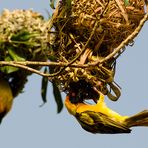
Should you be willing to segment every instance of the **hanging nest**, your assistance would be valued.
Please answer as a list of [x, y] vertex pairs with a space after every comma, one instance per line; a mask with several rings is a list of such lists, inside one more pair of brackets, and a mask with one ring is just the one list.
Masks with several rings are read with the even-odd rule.
[[[12, 12], [6, 9], [2, 13], [0, 17], [0, 61], [46, 61], [47, 59], [47, 54], [49, 49], [48, 36], [48, 29], [46, 21], [43, 18], [40, 14], [31, 10], [16, 10], [12, 11]], [[17, 94], [21, 92], [24, 86], [27, 81], [27, 76], [31, 74], [32, 73], [16, 67], [8, 66], [2, 66], [4, 67], [0, 67], [0, 75], [4, 77], [9, 83], [12, 89], [14, 98]], [[38, 66], [33, 66], [31, 67], [39, 70], [42, 67]]]
[[[69, 1], [63, 0], [59, 2], [52, 19], [53, 26], [52, 27], [53, 32], [50, 36], [50, 40], [53, 51], [54, 59], [50, 57], [50, 60], [59, 62], [68, 64], [63, 68], [58, 67], [54, 68], [52, 66], [52, 73], [58, 73], [54, 78], [59, 86], [65, 91], [68, 92], [73, 91], [80, 95], [86, 93], [88, 94], [88, 90], [92, 89], [93, 90], [101, 91], [104, 95], [108, 95], [111, 100], [116, 100], [119, 98], [120, 94], [119, 86], [114, 82], [115, 69], [115, 65], [117, 57], [125, 50], [125, 46], [133, 44], [133, 40], [128, 40], [122, 49], [118, 53], [107, 60], [104, 60], [107, 56], [113, 52], [130, 34], [134, 32], [140, 21], [145, 15], [144, 6], [144, 0], [73, 0]], [[110, 93], [111, 89], [115, 94], [115, 96]], [[98, 62], [103, 60], [106, 62]], [[90, 89], [83, 89], [87, 87]], [[92, 96], [90, 95], [86, 96], [87, 97]]]
[[[79, 33], [84, 40], [85, 41], [87, 41], [94, 28], [95, 23], [97, 23], [97, 26], [93, 37], [92, 42], [93, 45], [91, 47], [93, 51], [99, 52], [102, 56], [106, 56], [110, 53], [124, 40], [132, 33], [139, 24], [140, 21], [143, 17], [145, 13], [144, 10], [144, 1], [142, 0], [128, 0], [129, 3], [125, 3], [126, 0], [76, 0], [72, 0], [72, 8], [71, 17], [74, 17], [71, 21], [72, 28], [79, 32]], [[99, 42], [100, 46], [98, 44]]]

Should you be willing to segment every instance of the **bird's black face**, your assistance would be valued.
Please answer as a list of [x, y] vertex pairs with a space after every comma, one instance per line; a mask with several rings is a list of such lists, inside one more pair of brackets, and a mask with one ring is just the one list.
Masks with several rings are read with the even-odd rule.
[[91, 84], [85, 81], [85, 80], [81, 80], [77, 82], [72, 82], [70, 85], [70, 95], [69, 93], [71, 103], [75, 104], [78, 103], [82, 102], [86, 100], [99, 98], [99, 94], [95, 91]]

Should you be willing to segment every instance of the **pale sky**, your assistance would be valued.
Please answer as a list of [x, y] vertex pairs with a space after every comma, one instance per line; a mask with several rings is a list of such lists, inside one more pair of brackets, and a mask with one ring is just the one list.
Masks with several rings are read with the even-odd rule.
[[[104, 135], [100, 134], [91, 134], [83, 130], [77, 122], [72, 116], [68, 114], [67, 110], [64, 108], [62, 112], [59, 114], [56, 113], [56, 105], [53, 98], [52, 94], [52, 90], [49, 86], [48, 93], [48, 103], [43, 106], [44, 107], [39, 107], [42, 103], [40, 95], [41, 77], [34, 74], [33, 76], [29, 77], [29, 81], [26, 86], [23, 93], [14, 100], [14, 104], [11, 112], [5, 118], [0, 126], [0, 147], [3, 148], [52, 148], [50, 147], [57, 148], [78, 148], [82, 147], [87, 148], [97, 147], [104, 148], [112, 147], [129, 148], [133, 147], [135, 148], [144, 147], [148, 147], [148, 128], [144, 127], [140, 127], [132, 128], [133, 130], [131, 134]], [[135, 40], [135, 43], [133, 47], [128, 47], [122, 55], [117, 61], [117, 70], [115, 79], [118, 84], [122, 87], [122, 95], [117, 103], [112, 102], [107, 99], [106, 101], [108, 106], [117, 111], [123, 115], [132, 115], [138, 112], [148, 108], [148, 40], [148, 22], [147, 22], [139, 35]], [[35, 11], [41, 12], [42, 14], [47, 16], [46, 10], [51, 10], [49, 7], [49, 0], [36, 1], [36, 0], [27, 1], [25, 0], [1, 0], [0, 7], [0, 11], [5, 8], [12, 10], [15, 9], [27, 9], [31, 8]], [[63, 95], [63, 101], [65, 96]]]

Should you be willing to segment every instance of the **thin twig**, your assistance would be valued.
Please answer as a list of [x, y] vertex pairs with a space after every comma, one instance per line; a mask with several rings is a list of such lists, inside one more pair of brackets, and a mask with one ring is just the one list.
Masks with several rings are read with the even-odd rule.
[[[67, 63], [57, 62], [45, 62], [31, 61], [19, 62], [21, 61], [0, 61], [0, 66], [11, 66], [20, 68], [28, 70], [33, 72], [32, 69], [34, 69], [29, 67], [26, 65], [30, 65], [43, 66], [54, 66], [63, 67], [67, 66]], [[87, 64], [72, 64], [70, 65], [69, 66], [69, 67], [84, 68], [86, 68], [90, 66]]]
[[[55, 66], [63, 67], [67, 66], [67, 63], [63, 63], [49, 62], [44, 62], [32, 61], [34, 62], [30, 61], [21, 62], [13, 61], [0, 61], [0, 66], [10, 66], [17, 67], [23, 69], [24, 69], [33, 73], [35, 73], [41, 76], [48, 77], [50, 81], [52, 76], [53, 77], [55, 76], [54, 74], [44, 73], [40, 71], [35, 69], [28, 66], [26, 65], [30, 65], [43, 66], [52, 66], [50, 65]], [[80, 64], [72, 64], [67, 67], [82, 68], [90, 68], [92, 65], [94, 68], [94, 65], [88, 64], [78, 63]], [[105, 68], [101, 65], [99, 65], [100, 68]]]
[[48, 76], [49, 74], [48, 75], [37, 70], [24, 65], [20, 64], [13, 63], [13, 61], [5, 62], [6, 61], [2, 61], [1, 60], [0, 65], [11, 66], [20, 68], [24, 69], [33, 73], [35, 73], [42, 76]]
[[[62, 67], [67, 66], [67, 63], [58, 62], [60, 63], [56, 62], [45, 62], [31, 61], [20, 62], [18, 61], [19, 62], [15, 61], [0, 61], [0, 66], [12, 66], [17, 67], [19, 64], [19, 68], [22, 64], [22, 66], [32, 65], [41, 66], [57, 66]], [[86, 64], [72, 64], [68, 66], [70, 67], [85, 68], [86, 68], [90, 65]]]
[[[46, 61], [48, 62], [33, 61], [9, 61], [15, 64], [27, 65], [31, 65], [44, 66], [61, 66], [61, 67], [66, 65], [66, 63], [60, 62], [52, 62]], [[9, 62], [6, 61], [0, 61], [0, 65], [7, 63]]]

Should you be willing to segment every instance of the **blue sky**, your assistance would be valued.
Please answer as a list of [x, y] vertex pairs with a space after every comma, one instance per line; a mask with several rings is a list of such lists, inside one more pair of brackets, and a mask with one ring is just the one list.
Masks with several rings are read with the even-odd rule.
[[[133, 147], [137, 148], [141, 147], [147, 147], [148, 128], [144, 127], [133, 128], [132, 134], [106, 135], [98, 134], [94, 135], [87, 132], [83, 130], [74, 118], [68, 114], [65, 108], [63, 110], [60, 114], [56, 114], [56, 105], [53, 98], [52, 93], [52, 88], [49, 87], [48, 92], [48, 103], [43, 106], [44, 107], [39, 107], [42, 103], [40, 95], [40, 91], [41, 77], [35, 74], [29, 77], [29, 81], [26, 86], [23, 93], [14, 100], [14, 104], [12, 110], [3, 121], [0, 127], [0, 147], [5, 148], [47, 148], [51, 147], [56, 148], [62, 147], [67, 148], [86, 147], [84, 148], [97, 147], [101, 147], [105, 148], [110, 147], [125, 147]], [[148, 108], [148, 63], [148, 49], [147, 45], [148, 41], [148, 21], [143, 28], [139, 35], [135, 40], [135, 43], [133, 47], [127, 47], [126, 51], [122, 55], [117, 61], [117, 70], [115, 79], [122, 88], [122, 95], [119, 101], [115, 103], [108, 100], [106, 100], [108, 106], [112, 108], [117, 111], [123, 115], [131, 115]], [[7, 8], [11, 10], [16, 9], [27, 9], [31, 8], [35, 11], [41, 12], [42, 14], [47, 16], [46, 10], [51, 10], [49, 7], [49, 1], [47, 0], [38, 1], [34, 0], [29, 1], [23, 0], [1, 0], [0, 7], [0, 11], [5, 8]], [[63, 100], [65, 96], [63, 93]]]

